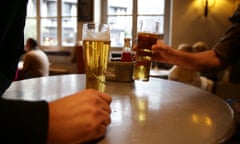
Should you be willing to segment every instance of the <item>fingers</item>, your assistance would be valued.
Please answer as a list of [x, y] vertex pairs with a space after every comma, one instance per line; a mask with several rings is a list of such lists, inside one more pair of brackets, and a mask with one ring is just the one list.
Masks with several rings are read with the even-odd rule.
[[99, 105], [102, 109], [104, 111], [108, 113], [109, 115], [111, 113], [111, 109], [110, 106], [109, 106], [112, 100], [112, 97], [105, 93], [103, 93], [96, 91], [98, 96], [101, 98], [101, 103], [100, 101]]
[[111, 123], [110, 113], [106, 112], [108, 111], [103, 111], [101, 115], [101, 116], [102, 117], [97, 120], [101, 120], [100, 123], [100, 124], [96, 130], [97, 133], [96, 134], [97, 137], [95, 138], [99, 138], [105, 135], [107, 130], [108, 125]]
[[97, 131], [96, 132], [96, 137], [97, 139], [100, 138], [104, 137], [107, 131], [107, 127], [105, 125], [101, 125]]
[[105, 93], [103, 93], [93, 89], [89, 89], [85, 90], [92, 94], [95, 95], [99, 96], [100, 98], [106, 102], [108, 103], [106, 104], [110, 104], [112, 100], [112, 97], [109, 95]]
[[94, 105], [98, 107], [99, 111], [100, 110], [103, 117], [102, 119], [104, 119], [104, 122], [103, 123], [107, 125], [111, 122], [110, 117], [111, 110], [110, 106], [111, 100], [112, 102], [112, 97], [105, 93], [100, 92], [96, 90], [86, 90], [90, 93], [87, 94], [95, 96], [95, 102], [94, 102], [95, 104]]
[[108, 113], [111, 113], [111, 109], [110, 106], [109, 106], [112, 100], [111, 96], [107, 95], [109, 94], [103, 93], [96, 91], [98, 96], [100, 97], [102, 102], [100, 102], [100, 106], [102, 109]]
[[152, 50], [155, 51], [159, 50], [159, 47], [163, 46], [164, 44], [162, 40], [157, 40], [156, 44], [152, 45]]
[[110, 113], [111, 113], [111, 107], [110, 109], [109, 105], [106, 105], [104, 103], [102, 108], [105, 112]]
[[105, 111], [103, 113], [104, 118], [102, 122], [103, 125], [108, 126], [111, 122], [110, 113], [109, 113]]
[[109, 104], [111, 103], [112, 99], [113, 98], [105, 93], [100, 93], [99, 91], [99, 96]]

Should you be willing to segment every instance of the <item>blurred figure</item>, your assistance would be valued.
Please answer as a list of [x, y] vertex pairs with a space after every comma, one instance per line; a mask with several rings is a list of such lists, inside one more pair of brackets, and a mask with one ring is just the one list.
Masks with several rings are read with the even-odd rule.
[[[214, 88], [214, 82], [206, 77], [201, 75], [203, 74], [202, 73], [198, 71], [193, 70], [184, 68], [180, 66], [174, 65], [170, 70], [170, 72], [168, 78], [168, 79], [185, 83], [190, 84], [208, 91], [212, 92]], [[198, 50], [199, 53], [201, 50], [205, 50], [205, 48], [207, 48], [205, 44], [201, 42], [197, 43], [196, 42], [193, 46], [189, 44], [184, 43], [179, 45], [178, 50], [187, 52], [192, 53], [197, 50]], [[193, 49], [196, 48], [198, 49]]]
[[[169, 80], [172, 80], [181, 82], [193, 85], [199, 87], [201, 87], [201, 85], [200, 72], [195, 71], [180, 67], [181, 66], [174, 65], [170, 70], [168, 77]], [[178, 50], [187, 52], [192, 53], [193, 51], [193, 49], [191, 45], [189, 44], [184, 43], [179, 45]]]
[[199, 41], [195, 43], [194, 43], [192, 47], [193, 48], [193, 52], [201, 52], [205, 51], [209, 49], [208, 45], [204, 42], [203, 41]]
[[23, 66], [21, 70], [19, 72], [19, 78], [17, 79], [24, 79], [38, 77], [44, 76], [48, 76], [49, 74], [49, 60], [47, 56], [42, 50], [38, 48], [38, 44], [36, 40], [32, 38], [28, 38], [26, 42], [25, 50], [26, 52], [24, 56], [23, 57]]
[[[220, 72], [200, 72], [201, 77], [199, 78], [201, 78], [201, 82], [202, 88], [207, 90], [213, 92], [215, 87], [215, 83], [218, 79], [218, 73]], [[193, 52], [197, 53], [199, 52], [203, 52], [209, 50], [209, 48], [208, 44], [203, 41], [197, 41], [199, 42], [195, 42], [192, 47], [193, 48]]]
[[175, 64], [185, 68], [199, 71], [203, 71], [214, 72], [225, 69], [226, 68], [231, 65], [232, 66], [240, 63], [240, 59], [239, 55], [240, 49], [240, 43], [239, 39], [240, 35], [240, 5], [238, 5], [238, 7], [234, 13], [229, 19], [232, 24], [231, 26], [225, 33], [222, 37], [215, 45], [211, 50], [203, 51], [204, 52], [190, 53], [184, 52], [177, 50], [166, 44], [163, 41], [159, 40], [152, 47], [153, 55], [152, 60], [154, 61], [172, 64]]

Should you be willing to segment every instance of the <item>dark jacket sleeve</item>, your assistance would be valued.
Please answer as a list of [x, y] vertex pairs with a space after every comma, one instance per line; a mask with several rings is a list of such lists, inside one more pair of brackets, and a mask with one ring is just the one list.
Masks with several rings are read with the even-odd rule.
[[1, 142], [12, 143], [33, 144], [42, 144], [46, 143], [48, 126], [48, 105], [47, 103], [43, 101], [39, 102], [34, 102], [18, 101], [6, 100], [1, 98], [0, 103], [0, 132], [1, 130], [0, 140]]
[[26, 12], [27, 0], [2, 0], [0, 6], [0, 16], [2, 20], [0, 23], [0, 81], [0, 143], [18, 144], [41, 144], [46, 143], [48, 126], [48, 106], [47, 102], [42, 101], [38, 102], [33, 102], [6, 100], [2, 98], [2, 95], [5, 91], [10, 85], [15, 76], [17, 66], [19, 58], [23, 51], [24, 43], [23, 44], [24, 39], [23, 35], [25, 23]]

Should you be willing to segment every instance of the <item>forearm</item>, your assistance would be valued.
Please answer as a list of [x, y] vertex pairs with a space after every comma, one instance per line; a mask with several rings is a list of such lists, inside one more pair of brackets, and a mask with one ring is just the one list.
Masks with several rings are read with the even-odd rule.
[[169, 54], [168, 63], [177, 65], [181, 67], [198, 71], [216, 71], [222, 68], [223, 66], [222, 62], [220, 60], [217, 56], [213, 50], [197, 53], [192, 53], [184, 52], [176, 50], [173, 50], [171, 54]]

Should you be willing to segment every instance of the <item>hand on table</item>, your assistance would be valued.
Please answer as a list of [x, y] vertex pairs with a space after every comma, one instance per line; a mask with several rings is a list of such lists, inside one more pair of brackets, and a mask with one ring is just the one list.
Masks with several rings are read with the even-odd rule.
[[49, 118], [48, 139], [48, 143], [80, 143], [92, 140], [103, 137], [105, 135], [107, 128], [111, 121], [110, 116], [111, 110], [110, 108], [111, 98], [109, 95], [93, 90], [84, 90], [79, 92], [63, 98], [49, 103]]

